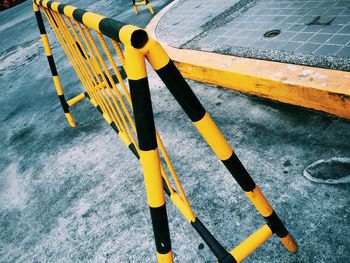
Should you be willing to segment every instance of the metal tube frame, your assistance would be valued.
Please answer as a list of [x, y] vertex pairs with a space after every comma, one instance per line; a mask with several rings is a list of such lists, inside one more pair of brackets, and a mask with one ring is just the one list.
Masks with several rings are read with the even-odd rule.
[[[93, 93], [89, 90], [67, 101], [65, 100], [43, 21], [40, 12], [40, 8], [45, 8], [74, 19], [78, 22], [110, 38], [117, 43], [123, 44], [125, 48], [124, 55], [122, 62], [128, 77], [132, 106], [134, 114], [138, 140], [138, 146], [126, 141], [127, 146], [140, 161], [142, 166], [156, 245], [158, 262], [173, 262], [167, 215], [165, 204], [164, 192], [167, 194], [183, 215], [201, 237], [221, 263], [240, 262], [244, 259], [274, 234], [278, 236], [281, 242], [289, 252], [297, 252], [297, 245], [271, 206], [244, 167], [216, 125], [159, 43], [152, 39], [149, 39], [147, 33], [142, 29], [113, 20], [81, 9], [51, 1], [33, 0], [33, 6], [45, 51], [51, 70], [54, 82], [62, 107], [69, 122], [72, 127], [76, 125], [70, 113], [68, 108], [85, 98], [89, 98], [94, 105], [116, 132], [120, 135], [120, 131], [108, 115], [102, 103], [91, 97]], [[154, 119], [145, 63], [146, 58], [214, 152], [223, 163], [261, 215], [266, 220], [266, 224], [250, 236], [230, 252], [223, 247], [193, 212], [186, 198], [185, 202], [169, 184], [164, 176], [158, 151], [158, 141], [162, 151], [163, 147], [154, 125]], [[104, 83], [108, 82], [106, 76], [102, 76]], [[122, 56], [119, 46], [116, 51]], [[86, 59], [85, 54], [80, 54]], [[184, 195], [182, 188], [180, 193]]]

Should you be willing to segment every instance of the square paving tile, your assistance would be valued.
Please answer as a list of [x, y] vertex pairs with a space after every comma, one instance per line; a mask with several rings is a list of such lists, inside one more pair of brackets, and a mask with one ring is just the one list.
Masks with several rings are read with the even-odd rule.
[[315, 33], [319, 31], [323, 28], [321, 25], [308, 25], [301, 31], [304, 32], [310, 32]]
[[294, 32], [286, 32], [282, 31], [280, 35], [277, 36], [277, 37], [279, 40], [288, 41], [294, 37], [295, 37], [296, 33]]
[[285, 42], [281, 41], [269, 41], [265, 46], [264, 44], [264, 49], [277, 50], [281, 50], [282, 46], [286, 45], [285, 44]]
[[302, 30], [307, 26], [304, 25], [294, 24], [292, 25], [288, 28], [284, 31], [291, 32], [298, 32]]
[[324, 45], [322, 46], [313, 53], [317, 55], [334, 56], [342, 47], [343, 46], [332, 45]]
[[336, 33], [340, 34], [349, 34], [350, 36], [350, 25], [348, 25], [344, 27], [339, 31]]
[[344, 45], [349, 41], [350, 41], [350, 35], [341, 35], [337, 34], [335, 35], [330, 39], [329, 39], [327, 43], [331, 44], [335, 44]]
[[282, 50], [289, 51], [293, 51], [295, 50], [302, 45], [304, 44], [301, 42], [289, 42], [285, 43], [282, 47], [281, 46]]
[[350, 58], [350, 47], [343, 47], [343, 48], [335, 54], [337, 55], [335, 56], [344, 57]]
[[322, 44], [324, 43], [334, 35], [330, 34], [322, 34], [319, 33], [315, 34], [315, 35], [306, 41], [309, 43], [315, 43]]
[[336, 18], [335, 19], [332, 23], [335, 24], [344, 25], [348, 24], [350, 19], [349, 15], [345, 16], [339, 16]]
[[321, 33], [336, 33], [344, 27], [340, 25], [327, 25], [329, 26], [324, 26], [320, 32]]
[[312, 33], [298, 33], [290, 40], [293, 41], [299, 41], [304, 42], [311, 38], [314, 34]]
[[317, 44], [304, 43], [304, 44], [300, 46], [300, 47], [296, 49], [296, 52], [303, 53], [310, 53], [314, 52], [318, 47], [319, 49], [319, 45]]

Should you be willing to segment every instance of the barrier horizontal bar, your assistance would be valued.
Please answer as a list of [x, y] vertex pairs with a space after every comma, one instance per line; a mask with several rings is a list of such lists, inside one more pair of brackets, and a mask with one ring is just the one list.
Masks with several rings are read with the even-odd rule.
[[83, 9], [79, 9], [73, 6], [59, 3], [59, 2], [43, 0], [34, 0], [34, 3], [40, 6], [62, 14], [79, 22], [91, 28], [116, 41], [125, 45], [130, 45], [137, 49], [143, 48], [147, 44], [148, 40], [148, 36], [147, 32], [143, 29], [135, 26], [126, 24], [122, 22], [100, 15], [87, 11]]
[[246, 239], [231, 251], [230, 254], [235, 258], [237, 262], [241, 262], [242, 261], [253, 252], [261, 245], [270, 238], [273, 234], [270, 228], [266, 223], [264, 226], [263, 226]]
[[70, 107], [86, 98], [86, 96], [85, 92], [84, 92], [80, 94], [75, 97], [72, 98], [67, 101], [68, 106]]
[[143, 2], [135, 2], [135, 4], [133, 5], [137, 6], [146, 5], [146, 1], [141, 1]]

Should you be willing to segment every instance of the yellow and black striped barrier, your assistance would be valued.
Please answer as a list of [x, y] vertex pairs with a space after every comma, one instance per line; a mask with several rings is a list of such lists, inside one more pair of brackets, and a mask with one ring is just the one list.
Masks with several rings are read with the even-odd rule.
[[149, 0], [144, 0], [137, 2], [136, 0], [132, 0], [133, 2], [133, 7], [136, 14], [137, 16], [139, 12], [138, 10], [138, 6], [146, 5], [147, 6], [149, 10], [152, 15], [154, 14], [154, 11], [152, 7], [149, 2]]
[[[68, 108], [87, 97], [125, 144], [141, 162], [154, 233], [158, 262], [173, 262], [164, 191], [180, 212], [202, 238], [220, 262], [241, 262], [275, 233], [287, 250], [294, 253], [298, 247], [285, 227], [242, 164], [216, 125], [159, 43], [149, 37], [143, 29], [71, 6], [49, 1], [34, 0], [33, 6], [45, 50], [53, 76], [53, 80], [62, 106], [70, 125], [74, 127], [75, 123]], [[266, 219], [266, 224], [229, 252], [217, 240], [193, 212], [160, 137], [155, 127], [145, 59], [149, 62], [214, 152], [227, 168], [259, 212]], [[67, 101], [64, 96], [41, 14], [45, 15], [53, 31], [71, 63], [85, 90], [77, 96]], [[119, 70], [124, 69], [127, 75], [130, 93]], [[123, 45], [124, 51], [119, 45]], [[132, 109], [134, 118], [130, 112]]]

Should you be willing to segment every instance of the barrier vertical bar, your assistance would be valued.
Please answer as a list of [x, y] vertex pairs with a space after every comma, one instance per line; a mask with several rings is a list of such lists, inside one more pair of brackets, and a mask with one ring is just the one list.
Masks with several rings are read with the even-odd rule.
[[137, 16], [139, 12], [138, 11], [135, 0], [133, 0], [133, 7], [136, 14]]
[[58, 96], [63, 110], [66, 117], [71, 127], [76, 127], [76, 124], [69, 110], [69, 105], [68, 105], [64, 95], [62, 87], [58, 74], [56, 67], [48, 38], [39, 7], [37, 4], [33, 3], [33, 7], [36, 19], [39, 29], [45, 53], [46, 54], [51, 71], [53, 80], [56, 90]]
[[131, 97], [139, 145], [139, 153], [144, 175], [145, 184], [152, 222], [155, 241], [156, 245], [158, 262], [168, 263], [173, 261], [168, 223], [162, 179], [161, 173], [160, 162], [157, 145], [152, 106], [149, 89], [145, 62], [144, 55], [139, 51], [129, 46], [125, 46], [125, 52], [126, 72], [128, 76]]

